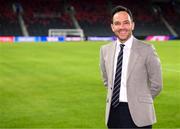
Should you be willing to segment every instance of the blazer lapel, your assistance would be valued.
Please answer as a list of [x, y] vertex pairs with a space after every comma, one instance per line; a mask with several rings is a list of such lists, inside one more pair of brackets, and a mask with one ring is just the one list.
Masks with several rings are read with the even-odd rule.
[[137, 50], [139, 49], [137, 49], [138, 45], [137, 41], [134, 37], [133, 42], [130, 55], [128, 66], [127, 79], [128, 81], [128, 78], [136, 64], [138, 60], [138, 57], [139, 55]]
[[110, 52], [110, 56], [108, 57], [110, 57], [109, 62], [110, 60], [109, 64], [110, 62], [110, 70], [111, 70], [110, 72], [111, 76], [110, 74], [111, 80], [110, 78], [111, 82], [109, 83], [113, 84], [113, 80], [114, 66], [114, 62], [115, 54], [116, 46], [116, 42], [113, 42], [111, 46]]

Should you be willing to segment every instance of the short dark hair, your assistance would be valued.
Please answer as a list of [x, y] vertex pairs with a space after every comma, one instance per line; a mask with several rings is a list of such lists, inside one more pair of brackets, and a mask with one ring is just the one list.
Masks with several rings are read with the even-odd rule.
[[119, 5], [115, 7], [114, 7], [111, 12], [111, 22], [113, 22], [113, 17], [117, 12], [124, 11], [128, 13], [132, 21], [133, 21], [133, 17], [131, 11], [127, 8], [123, 6]]

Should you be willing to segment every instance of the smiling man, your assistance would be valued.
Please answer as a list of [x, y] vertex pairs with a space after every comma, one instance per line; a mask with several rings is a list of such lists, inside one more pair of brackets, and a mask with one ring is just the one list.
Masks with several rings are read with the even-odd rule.
[[107, 88], [106, 113], [106, 124], [109, 129], [112, 128], [152, 128], [152, 125], [156, 122], [156, 118], [155, 113], [153, 102], [154, 98], [159, 94], [162, 88], [162, 83], [161, 68], [160, 61], [155, 50], [153, 46], [145, 43], [135, 38], [132, 33], [134, 29], [134, 23], [131, 11], [125, 7], [121, 6], [118, 6], [112, 9], [112, 19], [111, 26], [112, 30], [117, 37], [116, 41], [106, 45], [102, 46], [100, 52], [100, 66], [103, 80], [104, 84]]

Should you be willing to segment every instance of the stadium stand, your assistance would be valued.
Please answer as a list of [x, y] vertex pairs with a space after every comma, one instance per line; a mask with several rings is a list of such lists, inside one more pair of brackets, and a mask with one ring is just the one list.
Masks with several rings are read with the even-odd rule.
[[177, 33], [180, 34], [180, 26], [178, 22], [180, 19], [180, 14], [179, 16], [180, 12], [180, 7], [179, 9], [180, 5], [180, 0], [179, 2], [179, 3], [178, 3], [174, 1], [169, 1], [171, 2], [163, 3], [158, 3], [159, 7], [160, 5], [162, 15], [163, 15], [168, 22]]
[[36, 36], [41, 35], [45, 36], [48, 32], [48, 29], [53, 28], [64, 28], [62, 29], [73, 28], [72, 23], [65, 12], [64, 11], [64, 4], [62, 1], [54, 0], [49, 1], [45, 0], [46, 1], [40, 0], [35, 1], [34, 0], [32, 5], [31, 3], [32, 1], [30, 0], [22, 1], [21, 3], [23, 7], [23, 8], [27, 10], [24, 10], [24, 16], [26, 24], [29, 31], [30, 35]]
[[0, 35], [16, 35], [14, 36], [22, 35], [19, 25], [16, 18], [17, 18], [15, 14], [13, 13], [12, 8], [12, 3], [11, 1], [1, 0], [0, 16]]
[[[86, 0], [87, 1], [81, 0], [39, 0], [33, 1], [33, 5], [31, 0], [1, 0], [1, 3], [4, 8], [0, 8], [0, 35], [13, 35], [17, 36], [19, 35], [23, 35], [21, 27], [17, 17], [18, 14], [13, 11], [12, 7], [14, 3], [19, 3], [22, 7], [22, 12], [20, 12], [22, 16], [28, 32], [30, 36], [48, 36], [48, 30], [53, 28], [56, 29], [72, 29], [77, 28], [77, 26], [72, 19], [72, 15], [69, 15], [68, 9], [73, 8], [73, 10], [69, 13], [73, 13], [80, 27], [83, 29], [86, 36], [110, 36], [114, 34], [111, 32], [110, 23], [110, 11], [114, 6], [119, 5], [123, 5], [131, 9], [135, 18], [136, 28], [134, 32], [135, 36], [160, 35], [173, 35], [172, 30], [179, 35], [180, 33], [180, 26], [177, 21], [180, 20], [179, 12], [177, 10], [177, 2], [174, 2], [166, 0], [166, 2], [156, 2], [156, 0], [151, 1], [151, 0], [144, 1], [138, 0], [131, 1], [129, 0], [100, 0], [96, 1]], [[166, 21], [169, 24], [165, 24]]]

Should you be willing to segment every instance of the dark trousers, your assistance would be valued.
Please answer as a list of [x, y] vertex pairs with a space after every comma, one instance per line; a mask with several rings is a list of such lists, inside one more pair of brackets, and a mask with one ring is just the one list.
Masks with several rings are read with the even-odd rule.
[[152, 125], [141, 127], [137, 127], [133, 121], [129, 111], [128, 104], [129, 103], [120, 102], [118, 106], [115, 108], [111, 107], [109, 119], [108, 123], [108, 127], [109, 129], [120, 128], [147, 128], [152, 129]]

